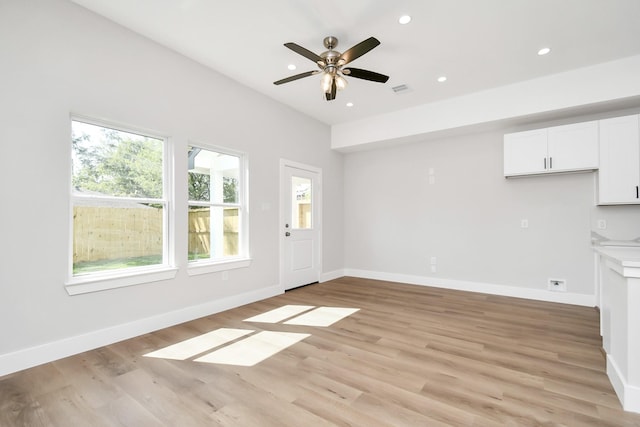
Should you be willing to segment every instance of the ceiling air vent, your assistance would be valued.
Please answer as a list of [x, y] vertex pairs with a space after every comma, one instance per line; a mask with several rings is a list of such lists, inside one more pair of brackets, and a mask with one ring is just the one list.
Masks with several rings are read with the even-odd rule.
[[392, 89], [394, 92], [395, 93], [405, 93], [409, 91], [409, 87], [405, 84], [403, 84], [396, 86], [392, 87]]

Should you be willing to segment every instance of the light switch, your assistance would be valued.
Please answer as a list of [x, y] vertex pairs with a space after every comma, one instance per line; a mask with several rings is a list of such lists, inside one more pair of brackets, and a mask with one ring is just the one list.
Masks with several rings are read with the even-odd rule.
[[522, 219], [521, 222], [521, 228], [528, 228], [529, 226], [528, 219]]

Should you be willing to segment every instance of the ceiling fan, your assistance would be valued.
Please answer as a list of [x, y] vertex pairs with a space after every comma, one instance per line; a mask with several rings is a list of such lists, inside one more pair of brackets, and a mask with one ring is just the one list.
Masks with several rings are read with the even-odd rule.
[[336, 92], [346, 87], [347, 82], [344, 76], [348, 76], [361, 79], [382, 83], [386, 83], [389, 78], [388, 76], [371, 71], [352, 67], [344, 68], [344, 66], [368, 52], [380, 44], [376, 38], [371, 37], [359, 43], [342, 53], [333, 49], [338, 45], [338, 39], [333, 36], [324, 37], [323, 44], [328, 50], [323, 53], [318, 55], [292, 42], [283, 44], [288, 48], [301, 55], [315, 62], [320, 70], [309, 71], [285, 78], [274, 82], [275, 86], [300, 79], [306, 77], [322, 73], [321, 87], [325, 95], [326, 100], [329, 101], [336, 99]]

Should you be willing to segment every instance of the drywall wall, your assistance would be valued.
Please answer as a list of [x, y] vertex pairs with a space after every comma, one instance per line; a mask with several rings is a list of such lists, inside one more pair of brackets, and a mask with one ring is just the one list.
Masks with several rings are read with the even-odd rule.
[[[626, 58], [529, 80], [402, 110], [333, 126], [331, 131], [332, 147], [337, 150], [350, 151], [366, 148], [387, 140], [415, 140], [421, 135], [453, 130], [459, 128], [519, 119], [554, 112], [562, 114], [569, 109], [579, 109], [600, 104], [627, 103], [631, 98], [637, 106], [640, 93], [640, 55]], [[613, 108], [627, 108], [620, 105]]]
[[[502, 130], [443, 138], [393, 147], [345, 154], [345, 266], [348, 273], [362, 276], [440, 286], [590, 305], [594, 302], [594, 262], [591, 247], [591, 233], [600, 218], [609, 220], [604, 234], [611, 238], [635, 238], [640, 231], [640, 206], [595, 207], [595, 176], [594, 172], [504, 179], [503, 174], [503, 133], [521, 130], [511, 128]], [[548, 278], [566, 279], [567, 292], [562, 295], [547, 290]], [[564, 121], [541, 123], [530, 127], [542, 127], [568, 122]], [[591, 116], [571, 120], [575, 122], [595, 118]], [[525, 219], [529, 228], [521, 228]], [[434, 256], [435, 272], [431, 270]]]
[[[2, 204], [0, 226], [2, 255], [0, 261], [0, 365], [35, 354], [34, 363], [51, 356], [63, 356], [65, 349], [82, 351], [84, 344], [97, 346], [128, 333], [140, 333], [168, 322], [272, 295], [279, 291], [279, 160], [284, 158], [324, 169], [323, 272], [339, 270], [343, 267], [342, 220], [342, 155], [330, 150], [330, 128], [65, 0], [2, 1], [0, 5], [0, 180]], [[176, 279], [69, 297], [64, 287], [69, 249], [70, 117], [71, 112], [169, 135], [176, 159], [176, 177], [186, 177], [188, 140], [245, 151], [249, 162], [250, 249], [251, 267], [228, 271], [228, 281], [217, 273], [189, 277], [186, 272], [186, 221], [186, 210], [176, 206], [176, 245], [178, 273]], [[177, 179], [175, 194], [176, 203], [187, 202], [186, 188]]]
[[[612, 206], [594, 206], [591, 213], [591, 227], [594, 232], [605, 239], [618, 241], [635, 240], [640, 244], [640, 205], [616, 205]], [[599, 229], [599, 220], [604, 220], [605, 229]]]

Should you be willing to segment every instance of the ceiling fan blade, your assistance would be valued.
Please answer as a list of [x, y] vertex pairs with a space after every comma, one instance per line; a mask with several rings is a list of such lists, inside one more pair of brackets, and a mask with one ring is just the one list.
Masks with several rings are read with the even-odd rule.
[[372, 81], [381, 83], [385, 83], [389, 80], [389, 76], [367, 70], [355, 68], [348, 68], [342, 70], [343, 73], [351, 77]]
[[296, 75], [285, 78], [274, 82], [274, 85], [278, 85], [286, 83], [300, 79], [306, 77], [319, 73], [319, 71], [310, 71], [302, 73]]
[[343, 53], [340, 57], [339, 62], [343, 65], [348, 63], [354, 60], [368, 52], [380, 44], [380, 42], [375, 37], [371, 37], [367, 39], [352, 47]]
[[283, 45], [301, 55], [317, 63], [323, 61], [322, 57], [295, 43], [290, 42]]

